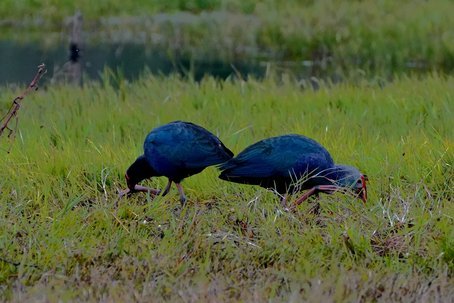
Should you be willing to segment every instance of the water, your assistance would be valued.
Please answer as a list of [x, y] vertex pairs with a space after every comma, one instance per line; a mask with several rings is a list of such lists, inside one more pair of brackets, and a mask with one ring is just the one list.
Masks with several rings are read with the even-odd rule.
[[[277, 61], [272, 58], [262, 61], [252, 57], [244, 58], [240, 60], [230, 61], [219, 59], [193, 59], [157, 48], [138, 43], [110, 43], [101, 42], [95, 45], [89, 44], [83, 46], [81, 54], [81, 61], [84, 81], [99, 79], [105, 68], [121, 73], [125, 78], [132, 81], [142, 75], [146, 70], [154, 74], [168, 75], [175, 73], [185, 76], [191, 75], [197, 82], [207, 74], [222, 79], [239, 74], [244, 78], [251, 76], [258, 79], [263, 78], [267, 72], [267, 66], [272, 66], [273, 72], [280, 74], [288, 73], [298, 79], [301, 83], [305, 82], [314, 88], [318, 87], [317, 79], [328, 79], [332, 82], [338, 82], [349, 76], [336, 69], [336, 64], [326, 58], [322, 58], [317, 61], [308, 60], [296, 61]], [[43, 82], [51, 80], [54, 76], [69, 59], [69, 45], [55, 44], [49, 48], [36, 42], [28, 42], [24, 43], [6, 40], [0, 40], [0, 86], [13, 83], [24, 85], [29, 83], [36, 71], [36, 67], [41, 63], [45, 63], [49, 73], [43, 78]], [[359, 66], [351, 65], [351, 71], [358, 71], [361, 76], [367, 78], [366, 73]], [[417, 69], [409, 68], [403, 72], [427, 72], [427, 67]], [[398, 71], [391, 70], [384, 74], [391, 74]]]
[[[251, 75], [257, 78], [262, 78], [266, 71], [266, 67], [255, 60], [248, 60], [232, 62], [227, 62], [219, 60], [195, 61], [173, 54], [169, 54], [162, 50], [148, 48], [142, 45], [141, 44], [110, 44], [86, 45], [81, 52], [81, 62], [85, 79], [99, 79], [101, 73], [107, 67], [115, 71], [121, 71], [125, 78], [133, 80], [140, 76], [147, 68], [151, 73], [167, 75], [173, 73], [188, 75], [189, 71], [196, 80], [200, 80], [205, 75], [210, 75], [224, 79], [238, 72], [245, 77]], [[47, 48], [37, 43], [23, 43], [8, 41], [0, 41], [0, 86], [9, 83], [28, 83], [36, 72], [36, 67], [41, 63], [45, 63], [48, 70], [47, 79], [51, 79], [53, 75], [69, 58], [68, 46], [56, 46]]]

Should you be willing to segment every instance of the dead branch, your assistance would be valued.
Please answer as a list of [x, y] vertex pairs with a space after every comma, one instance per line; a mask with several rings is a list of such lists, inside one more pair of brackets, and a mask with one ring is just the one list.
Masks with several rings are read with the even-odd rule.
[[76, 11], [75, 15], [71, 17], [69, 23], [72, 27], [69, 37], [69, 56], [68, 61], [64, 63], [62, 67], [54, 66], [54, 70], [52, 80], [51, 78], [51, 83], [67, 82], [76, 85], [82, 85], [82, 67], [80, 59], [81, 59], [82, 33], [83, 18], [80, 11]]
[[[38, 66], [38, 70], [35, 76], [27, 88], [23, 92], [22, 94], [18, 96], [14, 99], [10, 108], [5, 116], [1, 119], [0, 134], [0, 138], [7, 129], [8, 131], [8, 138], [14, 139], [15, 133], [15, 129], [17, 128], [18, 118], [18, 112], [20, 108], [22, 100], [32, 91], [38, 89], [38, 83], [42, 76], [47, 72], [45, 65], [46, 64], [42, 64]], [[10, 128], [8, 125], [14, 117], [16, 120], [14, 128]]]

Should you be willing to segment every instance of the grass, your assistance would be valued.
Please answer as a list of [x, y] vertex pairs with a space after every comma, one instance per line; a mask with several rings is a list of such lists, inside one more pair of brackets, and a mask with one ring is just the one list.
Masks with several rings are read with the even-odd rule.
[[[107, 72], [100, 83], [89, 83], [80, 88], [65, 86], [49, 86], [26, 98], [20, 112], [19, 130], [10, 154], [3, 152], [0, 158], [0, 297], [6, 301], [120, 301], [139, 302], [152, 301], [327, 302], [387, 302], [391, 301], [446, 302], [453, 298], [454, 266], [453, 147], [454, 77], [431, 74], [421, 77], [400, 77], [389, 83], [369, 81], [332, 85], [322, 82], [319, 90], [314, 90], [288, 76], [277, 79], [271, 76], [261, 81], [219, 81], [208, 77], [199, 83], [174, 77], [164, 78], [146, 75], [131, 84]], [[283, 213], [277, 199], [263, 188], [221, 182], [214, 167], [183, 181], [189, 203], [181, 210], [175, 188], [168, 196], [153, 200], [142, 194], [120, 201], [118, 208], [114, 207], [118, 189], [125, 187], [123, 172], [141, 151], [143, 139], [149, 130], [164, 123], [178, 119], [196, 122], [217, 134], [236, 153], [257, 140], [284, 133], [300, 133], [314, 138], [326, 146], [337, 162], [355, 165], [370, 177], [369, 200], [366, 205], [346, 195], [320, 196], [321, 213], [315, 216], [311, 211], [314, 201], [300, 206], [295, 214]], [[19, 90], [13, 87], [4, 87], [0, 92], [0, 108], [3, 113]], [[166, 180], [160, 178], [147, 181], [150, 186], [163, 187]], [[2, 148], [9, 144], [1, 137]]]
[[392, 72], [399, 70], [443, 70], [450, 73], [454, 67], [454, 22], [451, 13], [454, 9], [453, 1], [446, 0], [420, 1], [330, 1], [249, 1], [229, 0], [207, 1], [119, 1], [58, 1], [54, 0], [40, 1], [27, 0], [21, 1], [5, 0], [0, 3], [0, 27], [3, 39], [20, 40], [24, 42], [39, 41], [39, 47], [67, 43], [67, 36], [61, 34], [69, 32], [68, 17], [73, 15], [76, 9], [80, 9], [84, 16], [84, 36], [87, 48], [96, 43], [134, 43], [165, 49], [171, 58], [180, 56], [191, 59], [207, 59], [229, 61], [250, 59], [291, 61], [295, 65], [314, 64], [316, 69], [350, 70], [352, 66], [365, 70]]

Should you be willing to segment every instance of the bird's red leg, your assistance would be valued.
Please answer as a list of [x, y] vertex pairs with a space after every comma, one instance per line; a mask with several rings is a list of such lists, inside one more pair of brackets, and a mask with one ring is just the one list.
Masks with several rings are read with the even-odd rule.
[[169, 179], [167, 184], [164, 190], [161, 195], [163, 196], [167, 195], [171, 187], [172, 183], [173, 182]]
[[128, 194], [129, 195], [135, 192], [148, 192], [153, 196], [159, 195], [161, 191], [156, 189], [154, 189], [139, 185], [135, 184], [133, 192], [132, 190], [128, 188], [124, 190], [119, 193], [119, 198], [122, 198], [123, 196]]
[[334, 185], [319, 185], [310, 189], [305, 193], [299, 199], [294, 202], [290, 209], [294, 209], [299, 205], [306, 200], [311, 196], [320, 192], [322, 192], [330, 194], [338, 190], [340, 188]]
[[184, 191], [180, 183], [175, 183], [180, 195], [180, 201], [183, 207], [184, 205], [185, 204], [187, 199], [184, 193]]
[[148, 192], [152, 195], [159, 195], [161, 191], [157, 189], [154, 189], [139, 185], [135, 185], [134, 187], [134, 191], [143, 192]]
[[291, 208], [292, 209], [297, 208], [295, 207], [299, 205], [306, 200], [312, 195], [316, 194], [318, 190], [317, 191], [317, 187], [313, 187], [304, 193], [299, 199], [295, 201]]

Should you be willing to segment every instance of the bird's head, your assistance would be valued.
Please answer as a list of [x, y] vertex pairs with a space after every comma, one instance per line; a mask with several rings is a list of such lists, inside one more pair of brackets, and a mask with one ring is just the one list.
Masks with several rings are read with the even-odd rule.
[[149, 164], [144, 155], [140, 155], [135, 161], [127, 170], [125, 176], [128, 187], [131, 193], [135, 191], [135, 185], [145, 179], [155, 176], [156, 174], [153, 168]]
[[367, 202], [367, 189], [366, 182], [368, 179], [366, 175], [362, 174], [359, 170], [354, 167], [345, 165], [336, 165], [334, 169], [327, 174], [326, 177], [332, 180], [335, 185], [340, 187], [349, 189], [353, 191], [363, 202]]

